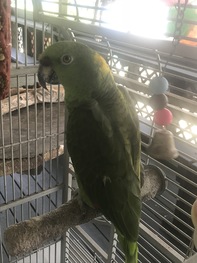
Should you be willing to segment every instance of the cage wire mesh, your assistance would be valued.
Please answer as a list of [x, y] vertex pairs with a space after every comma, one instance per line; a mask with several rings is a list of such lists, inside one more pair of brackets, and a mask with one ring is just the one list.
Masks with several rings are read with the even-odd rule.
[[[0, 160], [0, 262], [4, 263], [11, 262], [44, 262], [124, 262], [124, 256], [119, 246], [115, 230], [105, 218], [100, 217], [87, 224], [71, 229], [58, 240], [52, 241], [47, 245], [21, 258], [8, 256], [3, 240], [3, 232], [11, 225], [50, 211], [71, 198], [71, 191], [77, 187], [71, 162], [69, 159], [69, 169], [66, 169], [64, 150], [64, 92], [62, 87], [48, 86], [48, 90], [44, 90], [39, 86], [36, 75], [39, 55], [45, 48], [55, 42], [62, 40], [72, 40], [84, 43], [98, 51], [108, 62], [114, 74], [116, 82], [126, 86], [131, 96], [135, 98], [137, 111], [139, 118], [142, 137], [142, 162], [156, 165], [165, 171], [168, 182], [168, 186], [162, 195], [143, 204], [139, 241], [139, 262], [182, 262], [196, 252], [192, 244], [193, 227], [190, 214], [191, 206], [196, 197], [197, 191], [197, 146], [197, 106], [196, 102], [197, 94], [197, 59], [196, 50], [197, 36], [183, 34], [183, 25], [193, 26], [193, 31], [197, 26], [197, 19], [186, 19], [184, 15], [190, 9], [196, 12], [197, 6], [196, 1], [176, 1], [173, 11], [175, 15], [169, 18], [169, 22], [176, 26], [168, 36], [167, 41], [150, 40], [141, 38], [128, 33], [128, 28], [122, 30], [123, 20], [115, 31], [108, 18], [111, 9], [116, 1], [68, 1], [64, 0], [40, 1], [12, 0], [11, 24], [12, 30], [12, 54], [11, 87], [9, 97], [0, 102]], [[174, 135], [176, 146], [179, 152], [179, 157], [170, 161], [158, 161], [147, 155], [147, 147], [151, 138], [153, 110], [149, 104], [150, 93], [148, 87], [150, 80], [161, 73], [169, 80], [170, 88], [168, 95], [168, 108], [173, 112], [173, 122], [168, 128]], [[129, 10], [135, 1], [130, 1], [130, 6], [124, 6]], [[160, 57], [159, 66], [156, 50]], [[189, 45], [185, 45], [184, 41], [190, 41]]]

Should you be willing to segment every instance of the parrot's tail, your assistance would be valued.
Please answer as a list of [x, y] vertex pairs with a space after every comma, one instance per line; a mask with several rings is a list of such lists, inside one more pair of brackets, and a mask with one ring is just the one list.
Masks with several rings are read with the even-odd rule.
[[118, 235], [120, 243], [124, 253], [125, 253], [125, 257], [126, 259], [125, 263], [137, 263], [138, 261], [138, 247], [137, 242], [133, 242], [129, 241], [124, 237], [122, 235]]

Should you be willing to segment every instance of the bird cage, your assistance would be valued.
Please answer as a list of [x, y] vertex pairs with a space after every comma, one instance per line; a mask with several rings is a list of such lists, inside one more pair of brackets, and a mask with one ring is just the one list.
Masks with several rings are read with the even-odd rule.
[[[116, 83], [125, 86], [135, 102], [135, 107], [139, 118], [142, 143], [141, 161], [147, 167], [157, 167], [159, 175], [164, 177], [164, 184], [158, 189], [154, 189], [154, 179], [150, 198], [145, 198], [143, 202], [138, 243], [139, 249], [139, 262], [188, 263], [196, 262], [196, 249], [193, 242], [194, 227], [191, 218], [191, 208], [197, 196], [197, 1], [187, 1], [177, 0], [171, 1], [87, 0], [11, 0], [11, 9], [7, 8], [7, 15], [10, 19], [11, 37], [12, 45], [10, 49], [11, 62], [10, 81], [6, 96], [0, 102], [0, 263], [19, 263], [100, 262], [124, 262], [124, 255], [120, 247], [115, 228], [105, 217], [90, 210], [90, 218], [71, 224], [66, 229], [63, 214], [64, 205], [72, 198], [77, 185], [72, 164], [67, 151], [64, 135], [68, 115], [64, 102], [64, 88], [60, 85], [48, 85], [44, 90], [40, 85], [37, 78], [39, 56], [47, 47], [56, 42], [66, 40], [79, 42], [87, 45], [101, 54], [107, 61], [113, 73]], [[167, 108], [172, 114], [173, 118], [167, 129], [172, 135], [173, 150], [179, 154], [172, 158], [164, 160], [150, 154], [149, 149], [156, 133], [161, 127], [154, 124], [154, 110], [151, 103], [152, 92], [150, 86], [153, 79], [160, 76], [168, 80], [169, 87], [166, 93], [168, 100]], [[6, 17], [1, 15], [0, 22], [0, 32], [4, 24], [1, 19]], [[71, 221], [76, 219], [74, 215]]]

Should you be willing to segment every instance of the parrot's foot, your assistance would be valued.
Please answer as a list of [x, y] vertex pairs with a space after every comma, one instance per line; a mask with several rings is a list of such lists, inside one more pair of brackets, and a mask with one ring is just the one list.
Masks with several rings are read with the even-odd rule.
[[79, 188], [77, 188], [74, 193], [73, 195], [73, 199], [77, 199], [80, 209], [82, 213], [82, 214], [86, 214], [87, 206], [83, 201], [81, 197]]

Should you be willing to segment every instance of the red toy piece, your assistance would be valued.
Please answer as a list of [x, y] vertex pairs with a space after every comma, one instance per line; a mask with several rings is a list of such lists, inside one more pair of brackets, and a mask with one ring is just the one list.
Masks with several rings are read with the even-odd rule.
[[169, 125], [172, 121], [173, 117], [171, 111], [166, 108], [159, 110], [155, 112], [154, 117], [154, 123], [158, 125], [163, 126]]

